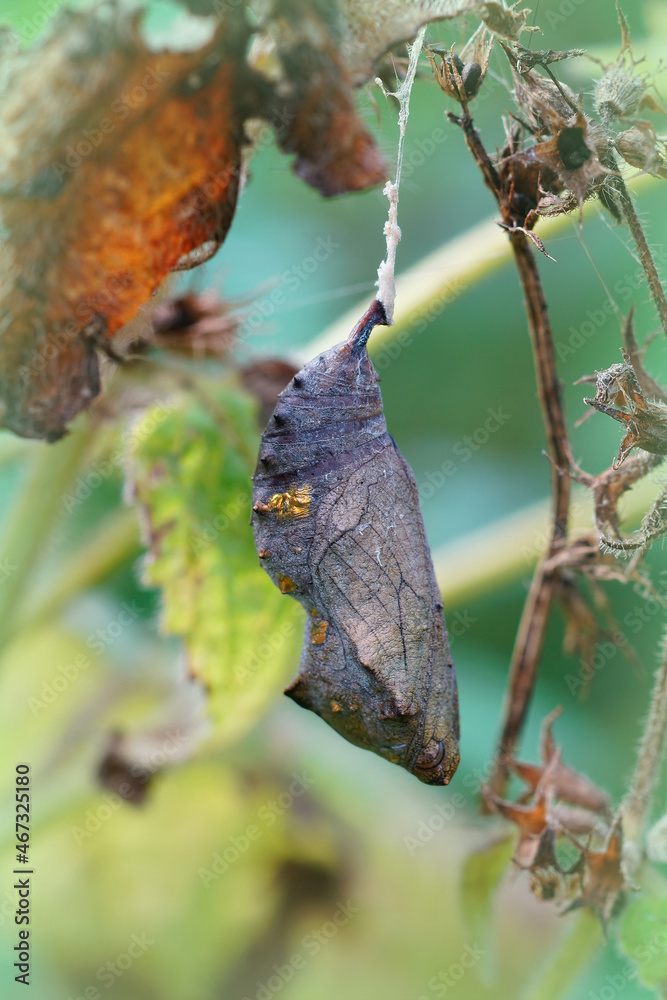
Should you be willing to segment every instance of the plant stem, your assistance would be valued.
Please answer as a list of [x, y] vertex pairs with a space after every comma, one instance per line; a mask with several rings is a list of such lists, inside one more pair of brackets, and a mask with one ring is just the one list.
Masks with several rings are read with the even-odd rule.
[[[663, 330], [667, 336], [667, 300], [649, 247], [631, 197], [624, 180], [620, 174], [612, 178], [611, 182], [619, 201], [624, 216], [638, 252], [639, 260], [647, 280], [650, 293], [655, 305]], [[618, 166], [614, 158], [613, 167], [617, 170]]]
[[[426, 255], [397, 277], [397, 306], [392, 327], [377, 327], [369, 343], [369, 352], [372, 358], [398, 339], [402, 347], [411, 344], [416, 334], [444, 312], [457, 298], [483, 279], [506, 265], [513, 254], [505, 233], [491, 217], [446, 241], [438, 248]], [[345, 312], [320, 334], [294, 352], [296, 361], [302, 365], [329, 348], [345, 340], [366, 307], [374, 286], [370, 281], [363, 298]], [[545, 241], [558, 236], [574, 224], [568, 214], [545, 218], [540, 221], [540, 233]], [[633, 190], [643, 191], [652, 180], [648, 174], [631, 181]], [[584, 203], [582, 210], [585, 219], [596, 211], [597, 203], [592, 199]]]
[[496, 770], [488, 782], [495, 793], [502, 796], [507, 780], [506, 758], [512, 754], [517, 743], [528, 712], [544, 642], [558, 570], [546, 570], [546, 564], [564, 543], [567, 533], [571, 481], [565, 471], [570, 467], [570, 456], [552, 332], [546, 303], [536, 262], [524, 232], [518, 231], [512, 224], [511, 211], [502, 194], [498, 176], [466, 107], [460, 117], [449, 114], [449, 118], [462, 128], [468, 148], [482, 174], [485, 184], [494, 195], [508, 229], [510, 242], [523, 292], [532, 346], [538, 391], [552, 466], [552, 522], [549, 545], [536, 570], [530, 592], [524, 608], [513, 653], [504, 711], [504, 719], [498, 744]]
[[506, 769], [502, 761], [514, 751], [528, 712], [545, 638], [558, 570], [547, 571], [546, 564], [564, 543], [567, 533], [571, 478], [562, 471], [570, 467], [565, 420], [549, 316], [534, 255], [523, 232], [512, 232], [510, 238], [523, 291], [532, 345], [538, 390], [552, 466], [552, 523], [549, 546], [536, 570], [520, 623], [512, 658], [505, 710], [505, 721], [501, 731], [497, 753], [498, 767], [490, 782], [496, 794], [502, 794], [506, 783]]
[[[655, 675], [648, 717], [640, 743], [637, 760], [623, 805], [623, 826], [626, 843], [633, 843], [640, 848], [645, 827], [650, 815], [654, 792], [659, 780], [665, 748], [665, 741], [667, 726], [667, 630], [663, 639], [661, 663]], [[635, 857], [638, 861], [641, 856], [641, 849], [628, 854], [629, 858]]]
[[6, 528], [0, 544], [0, 553], [7, 575], [0, 589], [0, 645], [4, 644], [12, 624], [15, 610], [22, 598], [34, 566], [39, 558], [54, 524], [63, 513], [62, 496], [79, 466], [91, 438], [91, 426], [89, 421], [82, 421], [69, 435], [56, 444], [38, 446], [28, 470], [26, 478], [6, 522]]
[[75, 551], [44, 588], [25, 605], [18, 607], [14, 622], [8, 626], [8, 638], [12, 637], [16, 632], [31, 628], [56, 615], [73, 599], [86, 590], [97, 585], [121, 565], [140, 552], [139, 527], [135, 509], [124, 508], [109, 515], [95, 530], [94, 538]]

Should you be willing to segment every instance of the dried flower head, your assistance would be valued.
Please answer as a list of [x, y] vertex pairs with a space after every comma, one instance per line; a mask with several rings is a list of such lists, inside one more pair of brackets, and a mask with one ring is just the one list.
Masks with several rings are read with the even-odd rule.
[[667, 178], [667, 141], [663, 138], [659, 138], [650, 123], [638, 121], [630, 128], [618, 134], [615, 140], [615, 148], [627, 163], [655, 176]]
[[[470, 38], [459, 54], [454, 52], [453, 48], [446, 50], [430, 47], [427, 52], [433, 71], [442, 90], [451, 98], [464, 103], [476, 96], [485, 78], [493, 45], [493, 37], [483, 23]], [[439, 66], [435, 57], [439, 57], [441, 63]]]
[[639, 75], [635, 70], [641, 60], [633, 60], [629, 30], [625, 18], [617, 3], [617, 9], [621, 34], [621, 48], [616, 63], [605, 68], [604, 75], [597, 81], [593, 95], [596, 111], [605, 126], [609, 127], [614, 121], [630, 119], [636, 112], [644, 109], [663, 110], [654, 98], [647, 92], [650, 85], [649, 75]]
[[612, 465], [616, 470], [633, 448], [637, 446], [655, 455], [667, 455], [667, 405], [660, 400], [648, 400], [643, 393], [628, 354], [624, 351], [624, 362], [597, 373], [596, 394], [594, 398], [585, 398], [584, 402], [625, 425], [626, 433], [622, 441], [617, 458]]

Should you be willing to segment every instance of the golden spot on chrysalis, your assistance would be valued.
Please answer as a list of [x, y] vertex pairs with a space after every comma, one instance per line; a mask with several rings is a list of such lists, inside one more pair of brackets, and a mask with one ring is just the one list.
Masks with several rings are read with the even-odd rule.
[[329, 623], [325, 621], [323, 621], [313, 629], [311, 635], [311, 644], [322, 645], [326, 640], [326, 636]]
[[281, 593], [286, 594], [294, 592], [296, 588], [296, 584], [294, 580], [282, 573], [278, 573], [278, 585]]
[[300, 487], [295, 485], [285, 492], [273, 494], [266, 504], [259, 502], [254, 505], [253, 510], [264, 513], [272, 512], [281, 518], [289, 518], [300, 519], [308, 516], [311, 499], [311, 487], [308, 483]]
[[332, 701], [331, 705], [331, 709], [333, 712], [337, 712], [341, 710], [341, 706], [335, 701]]

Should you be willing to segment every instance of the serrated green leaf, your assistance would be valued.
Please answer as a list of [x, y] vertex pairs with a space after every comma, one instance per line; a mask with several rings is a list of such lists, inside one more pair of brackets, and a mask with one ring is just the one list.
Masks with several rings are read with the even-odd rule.
[[636, 965], [640, 980], [649, 987], [667, 989], [667, 887], [662, 883], [659, 892], [651, 891], [630, 903], [624, 912], [619, 927], [619, 944], [622, 950]]
[[150, 408], [135, 427], [130, 442], [130, 472], [136, 498], [145, 511], [148, 526], [149, 553], [144, 572], [145, 584], [163, 589], [162, 630], [183, 638], [191, 672], [205, 684], [218, 741], [228, 742], [242, 733], [283, 688], [296, 667], [300, 611], [293, 601], [282, 598], [259, 565], [249, 524], [251, 476], [258, 441], [253, 400], [229, 383], [197, 397], [186, 395], [173, 406]]

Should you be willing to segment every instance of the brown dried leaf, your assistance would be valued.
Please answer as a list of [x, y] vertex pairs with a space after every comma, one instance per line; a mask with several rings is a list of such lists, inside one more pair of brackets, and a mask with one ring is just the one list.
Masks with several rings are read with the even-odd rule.
[[520, 804], [503, 799], [495, 794], [490, 787], [486, 786], [482, 789], [483, 798], [487, 806], [518, 826], [518, 838], [514, 856], [515, 863], [520, 867], [531, 868], [536, 861], [540, 850], [540, 845], [547, 829], [547, 804], [544, 797], [536, 795], [534, 801], [529, 804]]
[[0, 177], [0, 217], [7, 233], [0, 287], [4, 315], [0, 344], [0, 398], [4, 407], [3, 425], [25, 436], [55, 439], [64, 433], [68, 421], [100, 391], [96, 347], [104, 347], [117, 330], [130, 320], [172, 268], [195, 263], [218, 247], [231, 223], [238, 190], [241, 151], [245, 70], [238, 57], [244, 49], [247, 34], [242, 13], [225, 19], [211, 42], [196, 52], [151, 52], [142, 39], [136, 15], [119, 14], [111, 31], [104, 7], [81, 13], [69, 13], [39, 47], [6, 58], [0, 143], [9, 152]]
[[151, 314], [151, 332], [148, 342], [164, 349], [193, 355], [198, 358], [209, 356], [224, 357], [233, 345], [236, 333], [241, 321], [240, 315], [234, 312], [231, 304], [222, 300], [215, 291], [209, 290], [201, 293], [189, 292], [168, 298], [158, 304]]
[[351, 78], [341, 53], [342, 35], [337, 6], [317, 0], [276, 0], [271, 17], [263, 27], [272, 39], [284, 77], [277, 83], [277, 92], [281, 94], [280, 126], [276, 130], [277, 139], [284, 152], [297, 154], [293, 167], [296, 174], [327, 197], [364, 189], [386, 181], [387, 168], [377, 146], [356, 112]]
[[567, 909], [570, 910], [586, 906], [598, 914], [603, 925], [606, 925], [621, 894], [630, 887], [622, 866], [622, 828], [620, 814], [609, 832], [606, 844], [602, 851], [583, 849], [584, 857], [582, 865], [582, 886], [580, 894]]
[[258, 361], [248, 365], [241, 369], [241, 376], [243, 384], [247, 391], [257, 398], [260, 404], [260, 411], [258, 417], [261, 429], [265, 427], [275, 408], [280, 394], [298, 371], [296, 367], [282, 360], [269, 358]]

